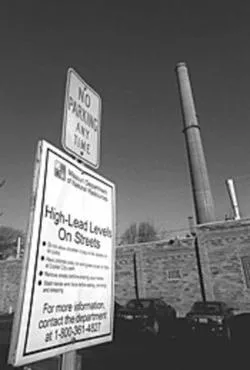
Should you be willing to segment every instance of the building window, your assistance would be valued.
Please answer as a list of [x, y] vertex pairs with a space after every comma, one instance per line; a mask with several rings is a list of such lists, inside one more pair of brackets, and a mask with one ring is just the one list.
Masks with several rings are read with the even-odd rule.
[[181, 270], [177, 269], [172, 269], [174, 270], [168, 270], [167, 273], [167, 279], [172, 281], [173, 280], [178, 280], [182, 279], [182, 277]]
[[242, 258], [241, 256], [241, 261], [244, 274], [245, 280], [245, 281], [247, 288], [250, 288], [250, 256], [243, 256]]

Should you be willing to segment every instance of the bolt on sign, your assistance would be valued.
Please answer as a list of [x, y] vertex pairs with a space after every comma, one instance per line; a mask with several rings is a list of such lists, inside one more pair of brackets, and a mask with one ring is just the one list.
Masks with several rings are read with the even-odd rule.
[[93, 345], [111, 341], [113, 329], [114, 273], [115, 207], [115, 188], [114, 184], [78, 163], [69, 156], [45, 141], [40, 141], [38, 145], [27, 243], [24, 256], [19, 297], [12, 330], [9, 361], [13, 366], [20, 366]]
[[63, 125], [62, 136], [62, 145], [66, 152], [74, 156], [75, 156], [86, 164], [94, 168], [99, 168], [100, 148], [101, 109], [101, 97], [71, 68], [69, 68], [67, 75], [66, 91], [65, 96]]

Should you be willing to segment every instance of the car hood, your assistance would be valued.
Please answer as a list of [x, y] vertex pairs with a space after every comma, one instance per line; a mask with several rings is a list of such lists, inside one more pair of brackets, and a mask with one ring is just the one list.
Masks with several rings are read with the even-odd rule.
[[214, 313], [216, 314], [204, 313], [198, 313], [192, 312], [194, 313], [188, 313], [186, 317], [189, 319], [193, 319], [204, 318], [210, 319], [212, 320], [220, 318], [222, 319], [223, 317], [222, 315], [218, 313], [219, 314]]
[[119, 315], [134, 315], [147, 314], [150, 312], [147, 309], [143, 308], [138, 309], [130, 308], [123, 308], [119, 310]]

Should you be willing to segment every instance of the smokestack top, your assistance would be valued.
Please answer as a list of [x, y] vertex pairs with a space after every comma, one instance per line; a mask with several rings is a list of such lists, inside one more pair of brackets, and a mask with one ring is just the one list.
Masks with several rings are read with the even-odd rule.
[[176, 67], [176, 70], [182, 67], [188, 68], [187, 67], [187, 63], [185, 62], [179, 62], [177, 63], [175, 69]]
[[236, 192], [235, 188], [234, 181], [232, 178], [225, 180], [227, 188], [229, 195], [232, 207], [234, 215], [234, 219], [237, 220], [241, 219], [239, 207], [237, 199]]

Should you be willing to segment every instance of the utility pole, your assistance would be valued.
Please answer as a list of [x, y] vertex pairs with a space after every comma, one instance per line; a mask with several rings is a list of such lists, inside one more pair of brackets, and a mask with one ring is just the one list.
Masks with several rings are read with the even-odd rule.
[[134, 252], [133, 255], [133, 261], [134, 275], [134, 279], [135, 295], [137, 300], [139, 300], [139, 297], [138, 282], [137, 265], [136, 256], [136, 252]]

